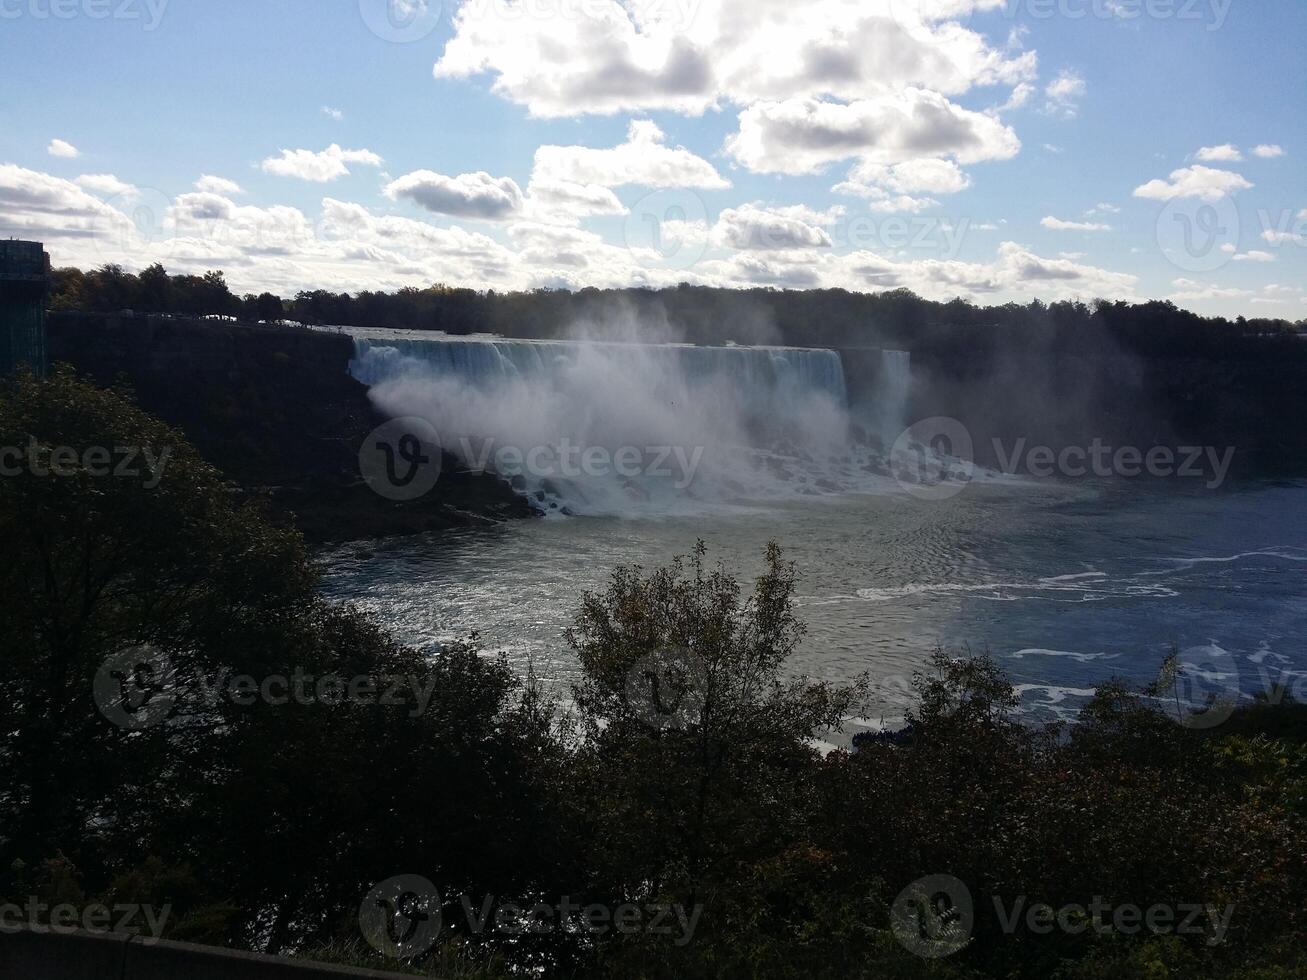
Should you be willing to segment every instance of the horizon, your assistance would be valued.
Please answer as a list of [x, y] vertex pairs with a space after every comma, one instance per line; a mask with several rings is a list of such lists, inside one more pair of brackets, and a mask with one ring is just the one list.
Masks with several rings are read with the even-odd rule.
[[[1297, 320], [1307, 317], [1307, 195], [1298, 136], [1307, 71], [1282, 38], [1303, 37], [1307, 11], [1298, 5], [1112, 0], [823, 0], [801, 9], [779, 4], [746, 16], [735, 0], [535, 0], [531, 3], [362, 0], [327, 10], [303, 0], [208, 9], [187, 0], [11, 0], [0, 7], [9, 78], [41, 86], [38, 100], [13, 83], [0, 103], [0, 235], [43, 240], [56, 266], [144, 268], [158, 261], [176, 275], [221, 268], [237, 293], [396, 290], [435, 283], [496, 290], [701, 286], [878, 291], [904, 287], [931, 301], [959, 297], [981, 306], [1061, 300], [1168, 300], [1202, 315]], [[116, 97], [90, 100], [86, 94], [109, 84]]]

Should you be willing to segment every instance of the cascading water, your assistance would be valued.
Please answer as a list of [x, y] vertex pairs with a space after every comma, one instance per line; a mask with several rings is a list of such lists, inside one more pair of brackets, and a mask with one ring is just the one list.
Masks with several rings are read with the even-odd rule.
[[[392, 416], [419, 416], [435, 426], [444, 448], [470, 469], [495, 471], [545, 511], [585, 514], [698, 510], [750, 500], [883, 489], [889, 482], [884, 461], [850, 445], [848, 399], [842, 360], [836, 351], [773, 347], [706, 347], [582, 341], [530, 341], [393, 331], [351, 330], [356, 350], [350, 374], [368, 386], [375, 405]], [[888, 351], [883, 424], [905, 413], [910, 370], [909, 355]]]
[[885, 446], [891, 446], [907, 426], [912, 378], [910, 352], [883, 349], [880, 353], [880, 366], [876, 401], [878, 418], [874, 422]]

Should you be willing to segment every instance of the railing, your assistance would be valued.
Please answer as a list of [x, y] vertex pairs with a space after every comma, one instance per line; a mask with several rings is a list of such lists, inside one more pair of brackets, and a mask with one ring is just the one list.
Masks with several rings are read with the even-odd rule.
[[375, 980], [405, 980], [400, 974], [328, 965], [168, 941], [155, 941], [119, 934], [72, 931], [53, 932], [25, 927], [0, 933], [0, 980], [344, 980], [368, 978]]

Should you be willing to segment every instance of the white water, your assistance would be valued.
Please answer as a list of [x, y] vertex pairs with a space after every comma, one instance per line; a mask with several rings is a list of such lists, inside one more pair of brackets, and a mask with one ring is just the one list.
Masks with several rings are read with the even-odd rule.
[[886, 350], [881, 352], [881, 367], [878, 382], [880, 388], [873, 401], [875, 418], [871, 421], [884, 446], [891, 446], [908, 425], [907, 411], [909, 406], [912, 377], [910, 352]]
[[[584, 514], [685, 513], [751, 501], [897, 489], [881, 454], [851, 442], [848, 397], [842, 361], [836, 351], [778, 347], [707, 347], [583, 341], [528, 341], [396, 331], [351, 330], [357, 348], [350, 373], [368, 386], [374, 403], [390, 416], [420, 416], [436, 427], [443, 447], [469, 469], [496, 471], [544, 511]], [[907, 414], [911, 374], [910, 354], [884, 351], [871, 424], [887, 445], [901, 432]]]

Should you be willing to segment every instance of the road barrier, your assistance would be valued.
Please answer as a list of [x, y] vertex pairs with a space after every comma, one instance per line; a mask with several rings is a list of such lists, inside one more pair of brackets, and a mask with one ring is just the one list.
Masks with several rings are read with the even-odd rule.
[[79, 931], [55, 933], [24, 928], [0, 935], [0, 980], [348, 980], [352, 978], [373, 978], [377, 980], [402, 980], [402, 975], [355, 968], [342, 967], [169, 941], [155, 941], [127, 935]]

